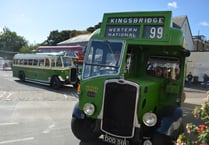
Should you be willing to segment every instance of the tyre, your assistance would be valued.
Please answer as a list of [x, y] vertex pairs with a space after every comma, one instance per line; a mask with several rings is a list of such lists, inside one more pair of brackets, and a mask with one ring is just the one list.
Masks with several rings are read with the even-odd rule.
[[74, 117], [72, 117], [71, 124], [71, 128], [73, 133], [76, 137], [82, 141], [87, 142], [95, 140], [101, 135], [101, 132], [99, 131], [95, 131], [96, 125], [96, 121], [92, 119], [78, 119]]
[[24, 82], [25, 80], [25, 73], [22, 71], [20, 71], [19, 74], [19, 79]]
[[152, 138], [152, 142], [153, 144], [151, 145], [175, 145], [175, 143], [172, 139], [172, 138], [163, 134], [157, 133], [155, 133]]
[[57, 78], [59, 77], [54, 76], [51, 81], [51, 87], [55, 89], [59, 89], [61, 87], [61, 83], [59, 79]]

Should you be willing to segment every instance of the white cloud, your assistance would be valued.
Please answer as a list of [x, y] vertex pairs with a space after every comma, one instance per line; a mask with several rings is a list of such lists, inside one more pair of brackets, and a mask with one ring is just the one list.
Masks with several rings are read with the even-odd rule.
[[177, 4], [174, 0], [173, 2], [169, 2], [168, 5], [168, 7], [175, 8], [177, 8]]
[[199, 23], [200, 26], [204, 26], [209, 27], [209, 23], [205, 21]]

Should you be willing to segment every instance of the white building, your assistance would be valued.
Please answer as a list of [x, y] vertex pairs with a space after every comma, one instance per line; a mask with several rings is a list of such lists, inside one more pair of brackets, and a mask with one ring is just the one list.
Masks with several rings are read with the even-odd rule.
[[189, 23], [188, 18], [187, 16], [176, 16], [178, 17], [174, 17], [172, 18], [173, 24], [173, 26], [178, 28], [182, 30], [183, 32], [186, 45], [187, 49], [191, 51], [194, 51], [194, 46], [193, 42], [192, 35]]
[[203, 75], [205, 74], [209, 75], [209, 52], [192, 52], [190, 56], [187, 61], [187, 72], [190, 72], [194, 75], [192, 76], [196, 76], [198, 77], [198, 81], [201, 82], [203, 81]]

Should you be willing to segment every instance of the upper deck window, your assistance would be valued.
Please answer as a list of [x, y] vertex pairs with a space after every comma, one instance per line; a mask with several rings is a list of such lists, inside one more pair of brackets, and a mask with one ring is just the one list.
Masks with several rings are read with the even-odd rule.
[[176, 80], [179, 78], [180, 72], [180, 62], [179, 58], [173, 57], [156, 56], [151, 56], [148, 58], [146, 70], [148, 74], [157, 77], [169, 79]]
[[84, 64], [83, 76], [84, 80], [86, 78], [104, 75], [113, 75], [118, 73], [121, 60], [121, 55], [123, 48], [123, 43], [118, 41], [114, 42], [112, 41], [92, 41], [90, 47], [88, 48]]

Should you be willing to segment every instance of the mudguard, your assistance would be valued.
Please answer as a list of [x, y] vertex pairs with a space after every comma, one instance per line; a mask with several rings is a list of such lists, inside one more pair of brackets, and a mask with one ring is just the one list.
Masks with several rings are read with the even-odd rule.
[[181, 108], [179, 107], [174, 107], [176, 108], [171, 107], [169, 108], [164, 108], [168, 111], [167, 112], [165, 116], [161, 118], [161, 124], [159, 128], [157, 128], [157, 132], [160, 132], [158, 133], [166, 135], [168, 136], [172, 136], [170, 137], [175, 138], [177, 137], [179, 133], [183, 132], [182, 126], [183, 122], [182, 120], [183, 112]]
[[78, 119], [84, 119], [86, 117], [83, 111], [79, 109], [79, 105], [77, 102], [74, 107], [72, 116]]

